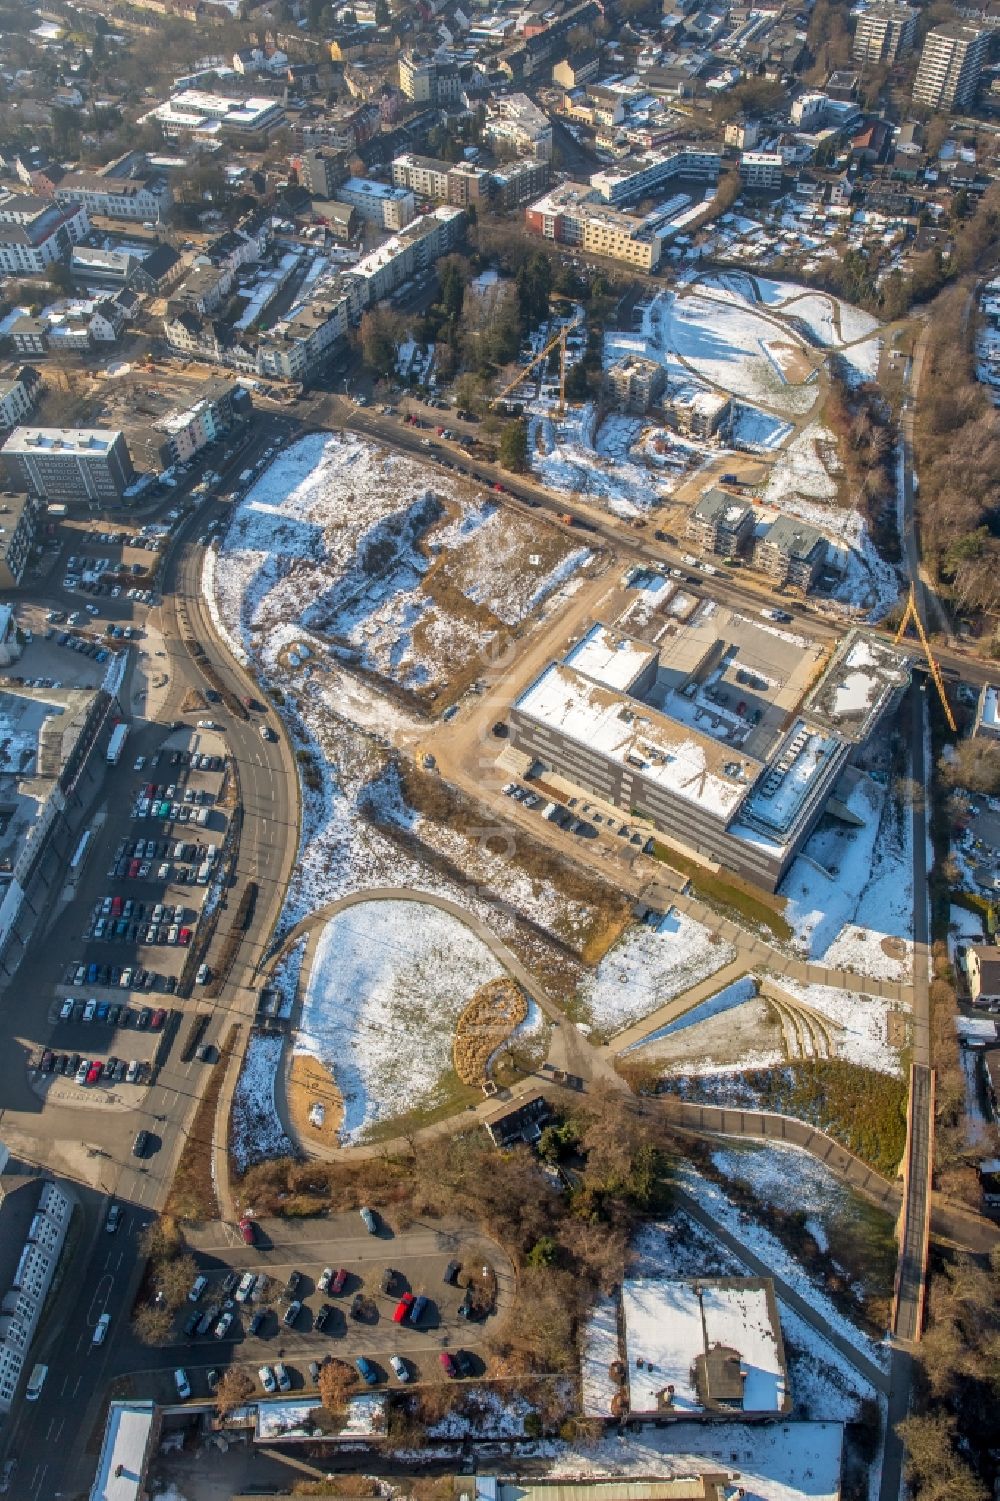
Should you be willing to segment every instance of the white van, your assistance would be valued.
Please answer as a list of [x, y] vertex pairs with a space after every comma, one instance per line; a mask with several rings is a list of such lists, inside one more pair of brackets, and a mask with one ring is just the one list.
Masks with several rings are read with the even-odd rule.
[[34, 1366], [29, 1379], [25, 1394], [26, 1400], [35, 1402], [39, 1398], [48, 1373], [48, 1366], [39, 1362]]

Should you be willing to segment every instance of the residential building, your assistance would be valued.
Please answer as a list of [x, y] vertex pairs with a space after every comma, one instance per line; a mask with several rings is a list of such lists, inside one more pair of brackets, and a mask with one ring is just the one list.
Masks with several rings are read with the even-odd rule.
[[[646, 629], [650, 639], [638, 639], [599, 622], [574, 643], [564, 659], [547, 664], [509, 708], [509, 748], [540, 764], [542, 781], [551, 776], [658, 829], [686, 850], [773, 891], [825, 811], [836, 813], [834, 790], [883, 717], [898, 705], [909, 679], [910, 657], [876, 637], [850, 630], [825, 668], [820, 646], [785, 641], [743, 613], [719, 605], [710, 615], [681, 623], [662, 612]], [[731, 710], [741, 701], [747, 708], [739, 718]]]
[[18, 425], [32, 411], [42, 392], [42, 380], [38, 372], [29, 366], [22, 366], [14, 375], [0, 378], [0, 430], [6, 431]]
[[47, 500], [85, 500], [106, 503], [117, 502], [136, 478], [127, 444], [122, 432], [103, 429], [66, 429], [22, 426], [15, 429], [0, 452], [7, 481], [16, 490], [26, 490]]
[[754, 514], [752, 506], [738, 497], [714, 487], [703, 494], [688, 513], [685, 531], [686, 539], [702, 551], [729, 559], [746, 555], [752, 546], [754, 530]]
[[47, 338], [48, 328], [47, 321], [43, 318], [22, 315], [9, 326], [9, 336], [18, 354], [30, 356], [44, 355], [47, 351], [48, 343]]
[[75, 1202], [68, 1191], [53, 1181], [4, 1174], [0, 1179], [0, 1382], [0, 1414], [9, 1414], [22, 1376], [29, 1364], [32, 1341], [66, 1241]]
[[584, 185], [569, 182], [560, 184], [543, 197], [526, 208], [525, 217], [528, 228], [548, 239], [561, 243], [580, 246], [585, 251], [649, 271], [659, 264], [664, 242], [645, 221], [631, 216], [602, 201], [594, 191]]
[[519, 155], [550, 161], [552, 156], [552, 125], [547, 115], [525, 94], [516, 93], [498, 97], [488, 105], [482, 135], [495, 149], [498, 143], [505, 143]]
[[252, 418], [253, 410], [250, 392], [245, 386], [231, 380], [209, 380], [203, 387], [201, 393], [192, 405], [175, 411], [155, 423], [155, 428], [166, 435], [159, 454], [163, 467], [186, 462], [207, 445], [215, 441], [233, 428], [244, 424]]
[[554, 1110], [544, 1095], [535, 1095], [512, 1107], [509, 1103], [499, 1106], [484, 1117], [483, 1124], [494, 1145], [503, 1150], [509, 1149], [520, 1143], [532, 1144], [538, 1141], [545, 1126], [552, 1120]]
[[685, 386], [672, 391], [664, 399], [662, 404], [666, 413], [683, 433], [702, 439], [708, 439], [721, 432], [725, 433], [731, 423], [732, 413], [732, 399], [719, 392]]
[[724, 141], [727, 146], [733, 147], [740, 151], [752, 150], [757, 145], [760, 134], [760, 126], [757, 120], [741, 117], [726, 123], [724, 131]]
[[623, 412], [642, 415], [657, 401], [666, 384], [666, 375], [663, 367], [660, 363], [638, 355], [626, 355], [608, 368], [604, 376], [605, 396], [608, 403]]
[[217, 265], [210, 263], [196, 262], [172, 295], [170, 302], [172, 306], [189, 308], [203, 316], [211, 316], [224, 304], [233, 286], [235, 279], [235, 268], [228, 265]]
[[966, 951], [964, 962], [970, 990], [970, 997], [974, 1005], [995, 1009], [1000, 1007], [1000, 948], [986, 945], [970, 945]]
[[780, 189], [782, 182], [784, 163], [781, 152], [768, 152], [755, 151], [742, 153], [739, 164], [739, 174], [742, 182], [749, 188]]
[[399, 86], [404, 96], [413, 103], [443, 105], [457, 103], [461, 92], [461, 80], [458, 68], [451, 64], [439, 63], [435, 59], [418, 55], [412, 52], [403, 52], [398, 60]]
[[0, 499], [0, 589], [11, 590], [20, 586], [35, 541], [41, 504], [37, 497], [25, 494], [1, 494]]
[[184, 264], [177, 250], [167, 244], [158, 244], [142, 260], [131, 276], [130, 285], [136, 292], [154, 295], [162, 295], [173, 287], [183, 274]]
[[564, 89], [570, 90], [582, 87], [597, 80], [600, 66], [600, 54], [596, 51], [566, 56], [552, 67], [552, 81]]
[[315, 220], [323, 224], [334, 238], [346, 243], [354, 239], [362, 231], [362, 219], [352, 204], [337, 201], [317, 198], [312, 201], [312, 214]]
[[91, 285], [98, 283], [122, 286], [130, 285], [136, 269], [141, 265], [141, 258], [133, 247], [118, 249], [108, 249], [85, 246], [78, 246], [73, 249], [70, 259], [70, 271], [74, 277]]
[[878, 3], [858, 13], [852, 48], [853, 59], [860, 63], [893, 65], [914, 46], [917, 12], [908, 5], [896, 3]]
[[53, 203], [46, 203], [39, 211], [18, 219], [4, 216], [4, 208], [0, 203], [0, 271], [14, 276], [42, 274], [55, 261], [68, 261], [73, 246], [79, 243], [89, 231], [89, 223], [85, 209], [78, 205], [61, 208]]
[[826, 561], [827, 541], [816, 528], [793, 516], [781, 515], [775, 519], [757, 542], [754, 555], [754, 564], [781, 585], [790, 585], [800, 589], [805, 593], [809, 591]]
[[606, 201], [616, 206], [623, 206], [655, 194], [661, 187], [675, 180], [695, 179], [711, 182], [717, 181], [721, 166], [721, 148], [709, 143], [689, 143], [673, 142], [661, 151], [626, 158], [620, 165], [606, 168], [590, 177], [590, 186]]
[[977, 91], [982, 70], [989, 53], [989, 33], [987, 29], [956, 22], [942, 24], [927, 33], [913, 87], [913, 102], [935, 110], [961, 109], [970, 105]]
[[65, 208], [77, 203], [82, 204], [88, 215], [143, 222], [160, 222], [168, 216], [173, 199], [172, 191], [166, 179], [157, 176], [121, 178], [107, 176], [99, 172], [77, 171], [67, 173], [55, 190], [55, 201]]
[[345, 180], [348, 174], [346, 168], [339, 158], [325, 151], [305, 151], [295, 164], [299, 175], [299, 179], [309, 192], [315, 196], [327, 200], [332, 198], [336, 190]]
[[451, 164], [442, 160], [411, 154], [405, 154], [395, 157], [392, 164], [393, 185], [410, 190], [417, 198], [428, 199], [464, 208], [471, 203], [478, 203], [488, 198], [491, 185], [491, 174], [468, 163]]
[[491, 174], [481, 174], [490, 185], [492, 200], [495, 208], [501, 211], [509, 211], [528, 203], [548, 186], [552, 166], [548, 160], [527, 158], [492, 170]]
[[364, 221], [378, 228], [397, 231], [406, 227], [414, 218], [416, 211], [414, 195], [409, 189], [372, 180], [352, 177], [337, 188], [334, 195], [338, 200], [354, 207]]

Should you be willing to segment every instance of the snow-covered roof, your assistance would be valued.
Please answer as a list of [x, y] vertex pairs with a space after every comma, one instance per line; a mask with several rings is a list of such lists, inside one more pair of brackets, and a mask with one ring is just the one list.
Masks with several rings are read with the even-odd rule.
[[655, 648], [613, 631], [598, 622], [566, 656], [566, 664], [607, 687], [627, 691], [646, 668], [655, 661], [657, 654]]
[[769, 1284], [761, 1280], [726, 1278], [692, 1282], [649, 1280], [626, 1281], [622, 1295], [631, 1410], [635, 1413], [658, 1411], [665, 1405], [677, 1412], [704, 1410], [710, 1402], [712, 1354], [720, 1349], [737, 1352], [743, 1399], [734, 1404], [748, 1412], [782, 1412], [788, 1405], [785, 1362], [776, 1305]]
[[645, 778], [718, 818], [727, 819], [742, 801], [748, 786], [761, 771], [761, 764], [642, 703], [592, 680], [566, 664], [550, 664], [519, 698], [516, 709], [593, 751], [640, 770]]

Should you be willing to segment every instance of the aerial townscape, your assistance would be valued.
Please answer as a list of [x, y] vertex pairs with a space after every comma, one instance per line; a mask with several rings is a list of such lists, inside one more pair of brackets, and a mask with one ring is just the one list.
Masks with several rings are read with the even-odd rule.
[[337, 1496], [343, 1501], [999, 1501], [1000, 1367], [1000, 0], [0, 0], [0, 1501], [236, 1501], [253, 1496]]

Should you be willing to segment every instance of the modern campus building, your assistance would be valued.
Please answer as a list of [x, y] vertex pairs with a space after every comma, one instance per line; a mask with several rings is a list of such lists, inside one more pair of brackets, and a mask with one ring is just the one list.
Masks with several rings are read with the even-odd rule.
[[975, 96], [983, 67], [989, 56], [989, 32], [982, 28], [956, 22], [944, 24], [933, 29], [926, 36], [913, 87], [913, 101], [934, 110], [951, 110], [968, 106]]
[[645, 640], [596, 623], [561, 661], [551, 662], [516, 700], [510, 714], [510, 746], [544, 772], [651, 823], [664, 840], [773, 891], [832, 799], [842, 773], [866, 744], [883, 715], [896, 704], [910, 678], [908, 656], [860, 630], [849, 631], [825, 666], [823, 648], [720, 605], [696, 608], [684, 622], [676, 615], [675, 583], [660, 579], [649, 587]]
[[115, 504], [136, 478], [127, 444], [122, 432], [102, 429], [66, 429], [22, 426], [15, 429], [0, 452], [7, 482], [15, 489], [28, 491], [49, 500], [89, 501]]

